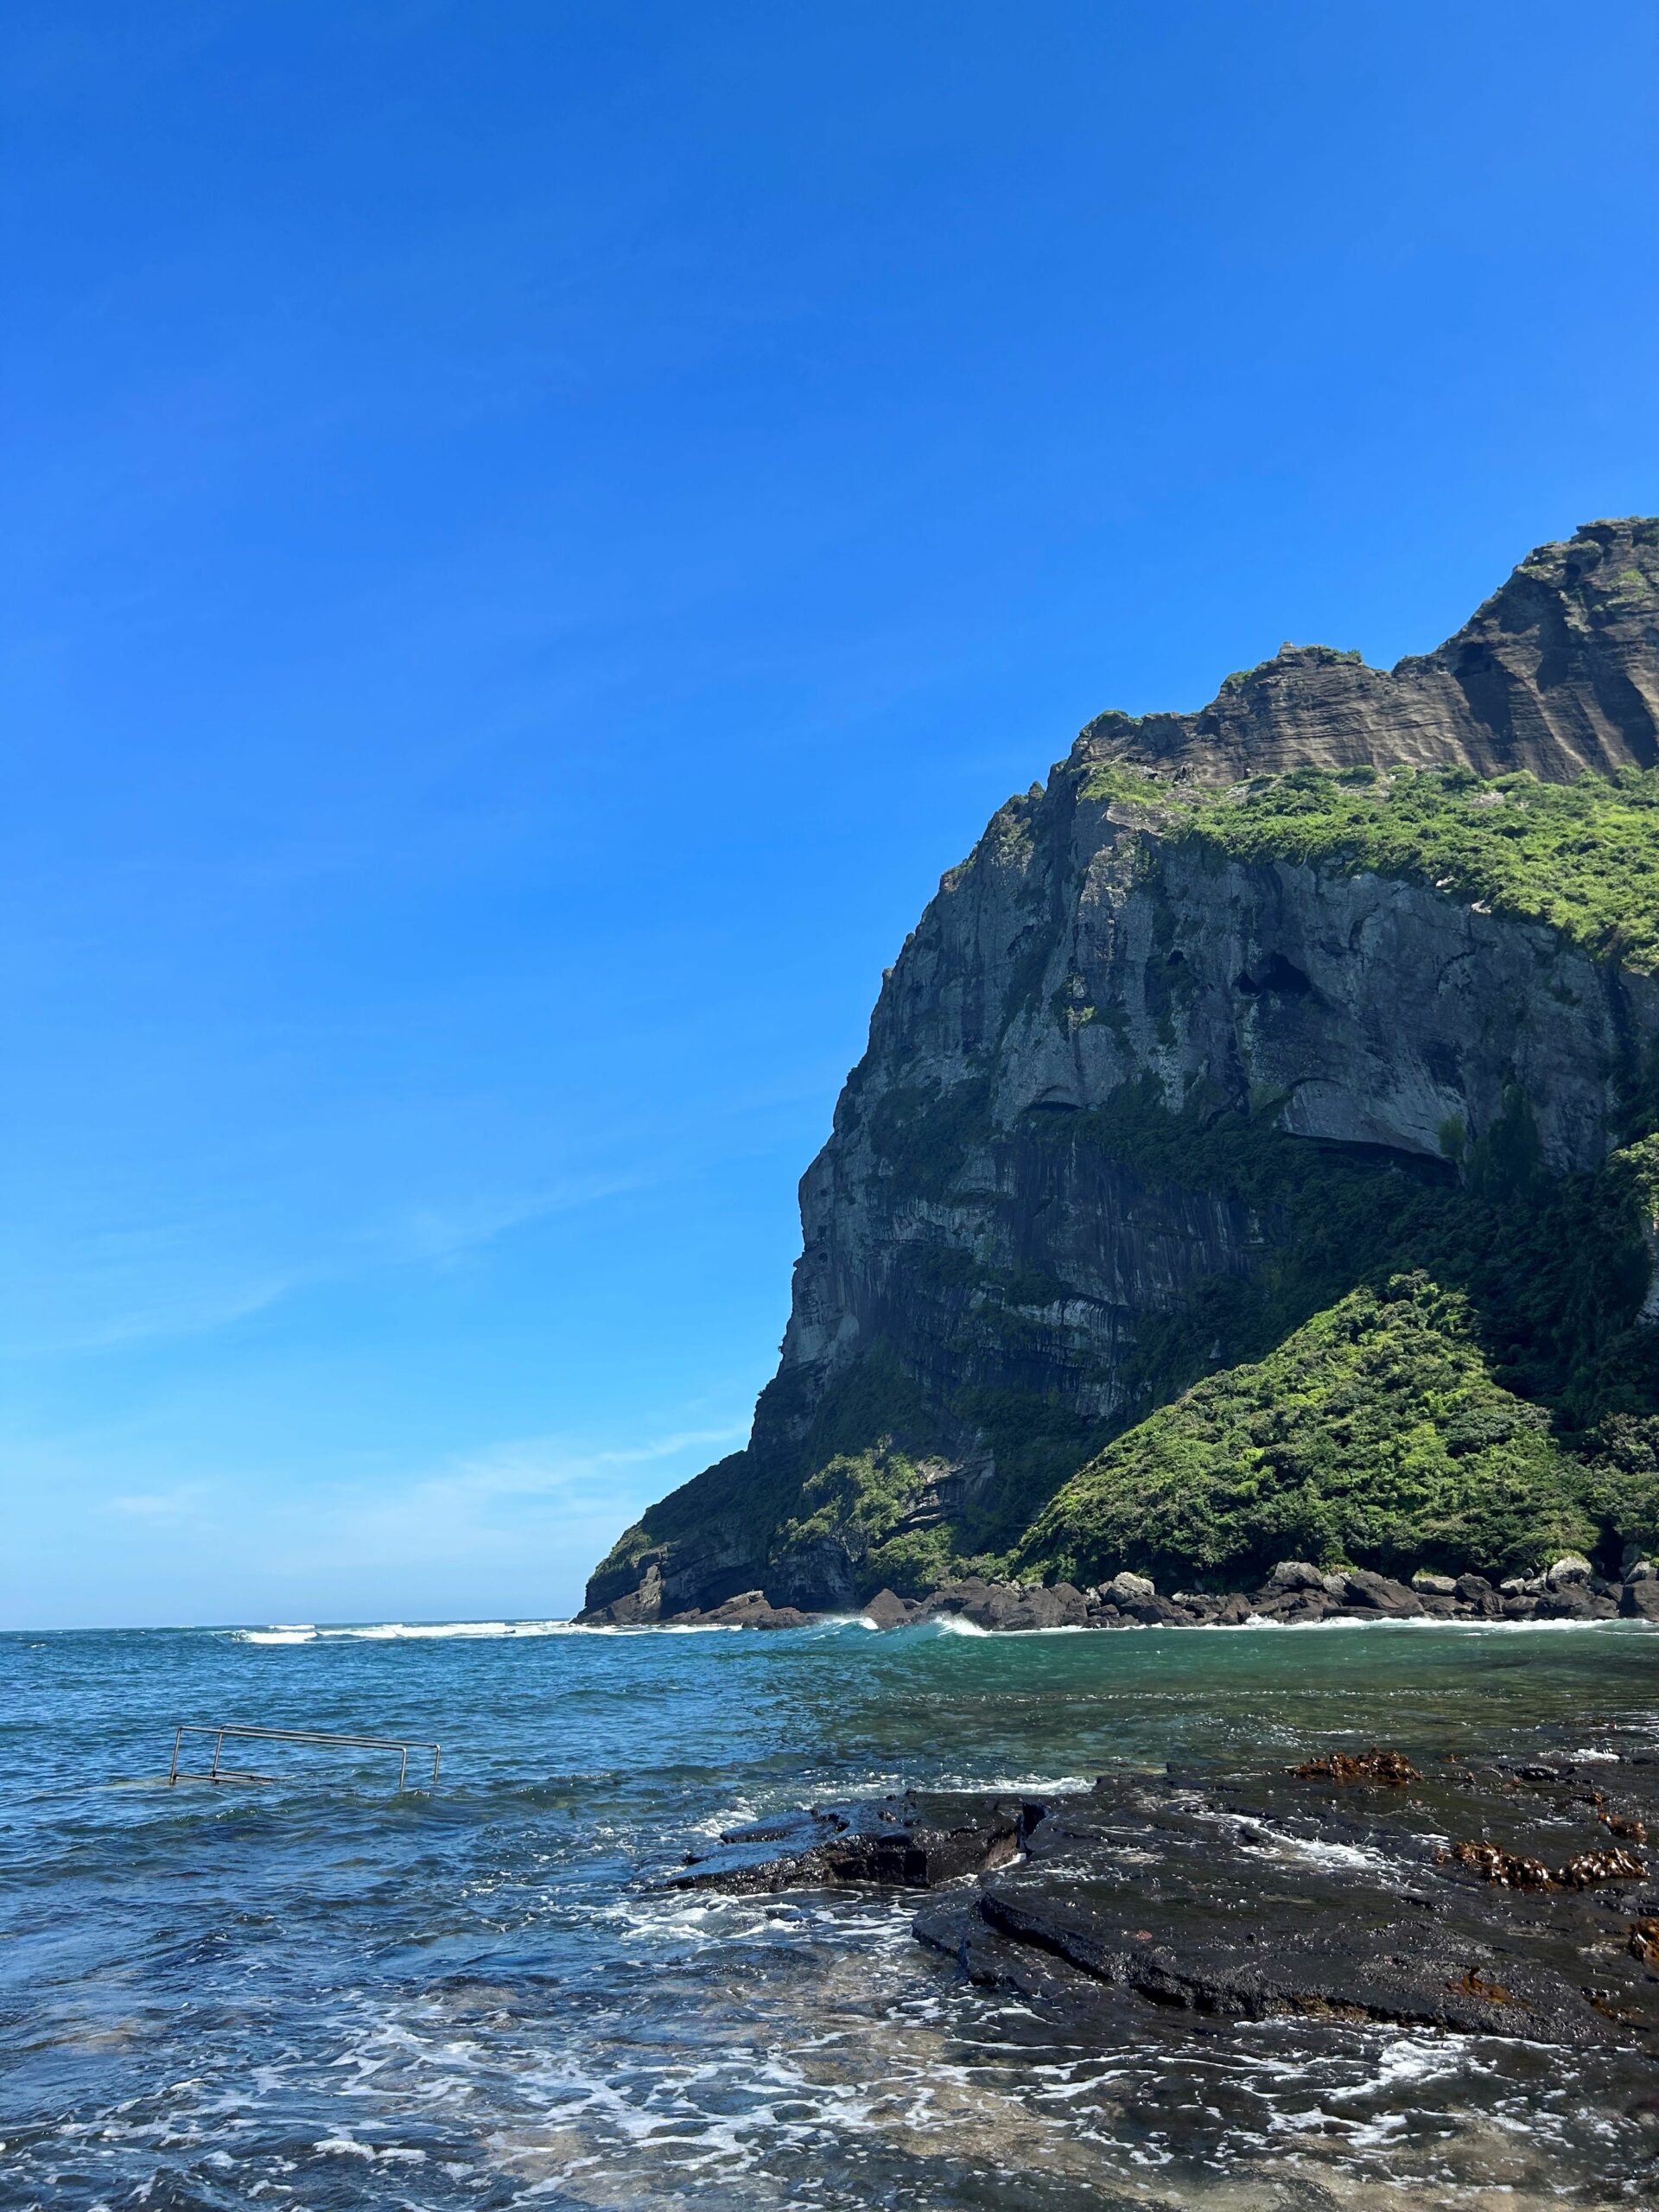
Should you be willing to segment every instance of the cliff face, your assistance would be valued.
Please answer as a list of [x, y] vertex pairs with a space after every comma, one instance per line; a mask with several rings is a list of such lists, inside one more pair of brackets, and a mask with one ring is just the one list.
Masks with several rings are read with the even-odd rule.
[[[1580, 1189], [1625, 1138], [1659, 1021], [1659, 988], [1649, 976], [1452, 885], [1271, 854], [1242, 858], [1195, 831], [1179, 795], [1310, 767], [1361, 773], [1453, 765], [1489, 779], [1525, 771], [1548, 781], [1651, 767], [1659, 758], [1659, 524], [1599, 524], [1532, 556], [1449, 645], [1384, 674], [1322, 649], [1287, 649], [1195, 716], [1100, 717], [1041, 788], [1001, 808], [969, 861], [947, 876], [888, 976], [826, 1145], [801, 1184], [804, 1241], [779, 1374], [760, 1401], [751, 1445], [665, 1501], [625, 1535], [588, 1587], [590, 1618], [665, 1618], [760, 1587], [773, 1603], [834, 1609], [888, 1581], [920, 1589], [967, 1560], [1004, 1557], [1058, 1489], [1104, 1442], [1202, 1373], [1255, 1355], [1384, 1254], [1395, 1221], [1463, 1252], [1433, 1224], [1520, 1177]], [[1320, 1236], [1321, 1205], [1364, 1224], [1351, 1257]]]
[[1567, 543], [1540, 546], [1453, 638], [1432, 654], [1405, 658], [1389, 672], [1366, 667], [1357, 654], [1286, 645], [1274, 660], [1227, 680], [1217, 699], [1198, 715], [1103, 715], [1084, 734], [1108, 741], [1126, 757], [1223, 783], [1310, 765], [1329, 767], [1456, 763], [1486, 777], [1524, 768], [1549, 781], [1659, 763], [1659, 642], [1655, 626], [1655, 553], [1650, 523], [1620, 521], [1589, 524]]

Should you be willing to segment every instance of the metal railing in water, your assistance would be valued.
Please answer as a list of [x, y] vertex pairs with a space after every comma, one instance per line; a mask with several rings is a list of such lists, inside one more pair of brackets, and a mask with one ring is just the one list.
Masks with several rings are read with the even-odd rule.
[[[410, 1753], [431, 1752], [430, 1785], [436, 1786], [439, 1772], [441, 1748], [437, 1743], [276, 1728], [239, 1724], [178, 1724], [168, 1780], [169, 1787], [181, 1781], [274, 1784], [277, 1777], [223, 1765], [222, 1754], [226, 1738], [255, 1739], [315, 1746], [366, 1748], [397, 1751], [400, 1756], [398, 1790], [405, 1789]], [[203, 1734], [215, 1738], [212, 1767], [206, 1772], [190, 1772], [180, 1768], [182, 1740], [186, 1734]]]

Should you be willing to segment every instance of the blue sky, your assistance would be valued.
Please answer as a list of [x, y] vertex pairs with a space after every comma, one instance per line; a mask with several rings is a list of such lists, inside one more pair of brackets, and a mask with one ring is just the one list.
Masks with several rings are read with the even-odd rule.
[[943, 870], [1100, 709], [1193, 705], [1288, 636], [1392, 658], [1438, 642], [1533, 544], [1597, 515], [1659, 509], [1659, 16], [1649, 6], [1044, 4], [1025, 7], [174, 0], [161, 6], [14, 5], [0, 30], [5, 139], [3, 988], [0, 1619], [20, 1624], [527, 1616], [569, 1611], [586, 1569], [639, 1505], [741, 1440], [785, 1319], [797, 1178], [823, 1137], [881, 975]]

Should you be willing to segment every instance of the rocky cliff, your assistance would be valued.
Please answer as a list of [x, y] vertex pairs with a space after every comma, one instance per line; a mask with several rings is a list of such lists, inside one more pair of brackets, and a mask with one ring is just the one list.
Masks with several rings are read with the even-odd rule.
[[1216, 700], [1197, 715], [1103, 715], [1084, 732], [1084, 741], [1105, 740], [1126, 758], [1221, 783], [1305, 766], [1460, 765], [1486, 778], [1523, 768], [1548, 781], [1659, 764], [1659, 651], [1654, 628], [1654, 552], [1650, 522], [1624, 521], [1587, 524], [1571, 541], [1537, 548], [1452, 639], [1432, 654], [1406, 658], [1388, 672], [1367, 667], [1357, 653], [1286, 645], [1274, 660], [1227, 679]]
[[[1414, 1304], [1541, 1433], [1564, 1497], [1583, 1541], [1620, 1542], [1650, 1509], [1659, 1392], [1647, 1347], [1659, 979], [1659, 523], [1598, 523], [1532, 555], [1449, 644], [1384, 673], [1328, 649], [1287, 647], [1194, 715], [1100, 716], [1042, 785], [1005, 805], [929, 906], [888, 974], [828, 1141], [800, 1186], [804, 1239], [779, 1373], [760, 1400], [750, 1445], [665, 1499], [623, 1536], [588, 1586], [588, 1618], [645, 1621], [706, 1610], [751, 1590], [779, 1606], [845, 1608], [884, 1585], [916, 1593], [965, 1570], [1065, 1560], [1069, 1490], [1110, 1451], [1119, 1491], [1135, 1483], [1137, 1439], [1202, 1376], [1242, 1372], [1362, 1286], [1433, 1280]], [[1330, 1519], [1325, 1554], [1344, 1565], [1525, 1566], [1529, 1536], [1497, 1511], [1436, 1520], [1441, 1478], [1503, 1497], [1511, 1463], [1454, 1433], [1428, 1383], [1390, 1420], [1424, 1430], [1410, 1468], [1379, 1459], [1376, 1484], [1423, 1499], [1395, 1516]], [[1225, 1449], [1308, 1493], [1355, 1417], [1350, 1374], [1286, 1463], [1255, 1433]], [[1166, 1564], [1213, 1568], [1166, 1513]], [[1253, 1549], [1246, 1504], [1237, 1572], [1276, 1554], [1270, 1513]], [[1123, 1538], [1091, 1571], [1139, 1563]]]

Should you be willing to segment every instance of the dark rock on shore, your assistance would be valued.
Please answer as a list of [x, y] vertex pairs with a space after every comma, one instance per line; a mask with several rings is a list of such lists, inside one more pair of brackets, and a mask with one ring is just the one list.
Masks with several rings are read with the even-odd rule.
[[863, 1618], [877, 1628], [884, 1630], [907, 1624], [921, 1609], [917, 1602], [901, 1599], [890, 1590], [883, 1588], [863, 1609]]
[[736, 1594], [718, 1605], [703, 1611], [693, 1611], [673, 1616], [674, 1625], [743, 1627], [777, 1630], [804, 1626], [817, 1616], [793, 1606], [772, 1605], [760, 1589]]
[[1470, 1763], [1326, 1751], [1287, 1771], [1105, 1776], [1090, 1795], [1032, 1799], [902, 1796], [736, 1829], [673, 1880], [751, 1892], [819, 1884], [875, 1883], [944, 1890], [916, 1918], [915, 1935], [984, 1986], [1018, 1994], [1084, 2037], [1109, 2033], [1102, 2005], [1147, 2002], [1195, 2032], [1278, 2016], [1377, 2021], [1573, 2046], [1621, 2044], [1659, 2055], [1659, 1885], [1649, 1870], [1647, 1836], [1659, 1834], [1659, 1759]]
[[667, 1882], [671, 1888], [712, 1888], [736, 1895], [770, 1892], [793, 1887], [873, 1884], [925, 1889], [1001, 1866], [1015, 1855], [1023, 1833], [1019, 1800], [909, 1792], [833, 1810], [820, 1808], [725, 1832], [715, 1848], [696, 1855]]
[[1538, 1577], [1516, 1583], [1506, 1597], [1482, 1575], [1419, 1573], [1409, 1584], [1368, 1570], [1328, 1572], [1306, 1561], [1281, 1561], [1252, 1594], [1179, 1592], [1164, 1597], [1147, 1577], [1125, 1573], [1095, 1588], [1082, 1591], [1064, 1581], [1051, 1587], [971, 1578], [943, 1585], [918, 1604], [885, 1592], [866, 1609], [866, 1616], [884, 1628], [950, 1614], [990, 1631], [1007, 1631], [1066, 1626], [1099, 1627], [1238, 1625], [1254, 1618], [1295, 1626], [1325, 1620], [1556, 1618], [1611, 1619], [1619, 1616], [1659, 1622], [1659, 1578], [1611, 1585], [1593, 1575], [1586, 1562], [1563, 1560]]
[[[1423, 1570], [1407, 1583], [1369, 1570], [1324, 1570], [1306, 1561], [1281, 1561], [1254, 1592], [1158, 1592], [1150, 1578], [1125, 1571], [1094, 1588], [971, 1576], [943, 1583], [921, 1599], [905, 1598], [885, 1587], [859, 1610], [864, 1620], [884, 1630], [950, 1617], [991, 1633], [1063, 1628], [1235, 1626], [1254, 1620], [1299, 1626], [1326, 1620], [1635, 1619], [1659, 1624], [1659, 1580], [1646, 1560], [1635, 1564], [1626, 1582], [1607, 1582], [1576, 1555], [1568, 1555], [1540, 1574], [1506, 1582], [1498, 1589], [1479, 1573], [1442, 1574]], [[683, 1610], [660, 1617], [669, 1624], [785, 1629], [833, 1615], [772, 1602], [759, 1588], [735, 1593], [708, 1610]], [[619, 1626], [642, 1618], [630, 1598], [588, 1617]]]
[[1267, 1828], [1261, 1801], [1238, 1808], [1255, 1840], [1217, 1836], [1217, 1810], [1199, 1796], [1133, 1789], [1111, 1791], [1102, 1805], [1058, 1808], [1033, 1832], [1027, 1864], [988, 1880], [970, 1902], [923, 1919], [918, 1934], [957, 1958], [974, 1979], [996, 1984], [1009, 1946], [1039, 1948], [1090, 1980], [1123, 1986], [1154, 2001], [1209, 2017], [1255, 2018], [1287, 2013], [1365, 2018], [1575, 2044], [1611, 2040], [1618, 2024], [1586, 1994], [1586, 1973], [1627, 2009], [1637, 2003], [1645, 2033], [1659, 2026], [1646, 1978], [1593, 1938], [1621, 1932], [1582, 1924], [1606, 1916], [1599, 1905], [1562, 1915], [1554, 1899], [1529, 1910], [1510, 1892], [1495, 1912], [1491, 1886], [1460, 1889], [1428, 1868], [1429, 1837], [1420, 1833], [1377, 1836], [1376, 1824], [1342, 1821], [1338, 1837]]
[[1080, 1592], [1065, 1582], [1053, 1587], [1014, 1583], [988, 1583], [976, 1576], [944, 1586], [930, 1595], [915, 1617], [924, 1620], [944, 1615], [956, 1616], [986, 1630], [1014, 1630], [1088, 1625], [1090, 1605]]

